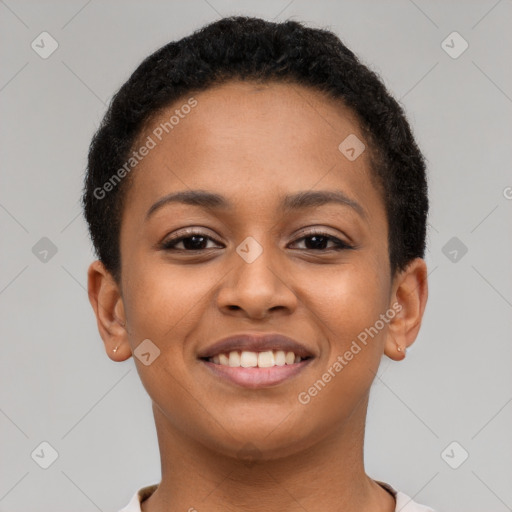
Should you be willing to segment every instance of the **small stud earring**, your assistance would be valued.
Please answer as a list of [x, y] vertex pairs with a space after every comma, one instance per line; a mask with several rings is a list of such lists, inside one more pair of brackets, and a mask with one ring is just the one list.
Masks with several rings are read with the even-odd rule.
[[118, 346], [116, 346], [113, 350], [114, 353], [116, 353], [118, 349]]

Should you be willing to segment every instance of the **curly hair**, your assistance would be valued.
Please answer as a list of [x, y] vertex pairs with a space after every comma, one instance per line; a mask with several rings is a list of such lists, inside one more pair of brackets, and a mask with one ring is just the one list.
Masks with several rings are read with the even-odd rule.
[[365, 136], [370, 155], [372, 179], [383, 197], [389, 230], [388, 241], [391, 273], [402, 270], [416, 257], [424, 257], [426, 242], [426, 228], [429, 203], [424, 158], [416, 143], [402, 108], [387, 90], [376, 73], [367, 68], [341, 41], [335, 34], [325, 29], [310, 28], [295, 20], [276, 23], [253, 17], [235, 16], [220, 19], [197, 30], [188, 36], [165, 45], [146, 58], [113, 96], [106, 113], [90, 144], [82, 200], [85, 216], [97, 256], [116, 280], [120, 280], [121, 257], [119, 243], [124, 200], [133, 172], [100, 198], [97, 192], [127, 160], [144, 126], [163, 109], [189, 94], [232, 80], [249, 80], [257, 82], [285, 82], [313, 88], [340, 102], [353, 111]]

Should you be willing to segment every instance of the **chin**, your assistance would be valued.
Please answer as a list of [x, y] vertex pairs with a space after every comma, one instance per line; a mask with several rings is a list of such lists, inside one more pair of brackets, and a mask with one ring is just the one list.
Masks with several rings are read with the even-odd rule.
[[212, 438], [212, 432], [208, 431], [208, 438], [204, 440], [206, 445], [225, 456], [245, 461], [263, 461], [284, 458], [299, 453], [313, 445], [318, 441], [319, 437], [312, 432], [305, 431], [304, 426], [299, 430], [296, 422], [283, 421], [284, 416], [280, 415], [279, 419], [272, 417], [263, 422], [261, 418], [249, 418], [236, 424], [231, 423], [229, 430], [225, 431], [221, 428], [215, 431], [219, 435]]

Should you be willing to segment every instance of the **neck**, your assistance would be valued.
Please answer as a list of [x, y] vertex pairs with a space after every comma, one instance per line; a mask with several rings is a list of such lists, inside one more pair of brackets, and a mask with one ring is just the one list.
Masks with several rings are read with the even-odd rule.
[[142, 512], [202, 511], [215, 512], [237, 511], [264, 512], [318, 510], [319, 504], [324, 512], [336, 511], [353, 512], [394, 512], [396, 503], [392, 496], [365, 473], [363, 458], [364, 430], [367, 405], [367, 398], [343, 427], [331, 433], [306, 450], [278, 459], [243, 462], [208, 448], [173, 428], [157, 406], [153, 406], [162, 463], [162, 480], [157, 489], [142, 505]]

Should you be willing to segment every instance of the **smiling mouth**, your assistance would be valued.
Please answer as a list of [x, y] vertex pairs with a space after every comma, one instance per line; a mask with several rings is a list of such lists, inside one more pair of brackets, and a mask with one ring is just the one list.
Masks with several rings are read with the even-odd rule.
[[227, 353], [220, 353], [211, 357], [203, 357], [199, 358], [211, 375], [220, 380], [240, 387], [252, 389], [260, 389], [274, 387], [296, 376], [306, 369], [315, 358], [311, 356], [302, 357], [291, 351], [275, 350], [267, 350], [258, 352], [234, 350]]
[[293, 365], [312, 358], [310, 357], [303, 357], [296, 355], [293, 351], [271, 350], [257, 352], [253, 351], [244, 351], [235, 350], [225, 353], [220, 353], [214, 356], [201, 358], [203, 360], [221, 366], [233, 368], [271, 368], [277, 366], [282, 366]]

